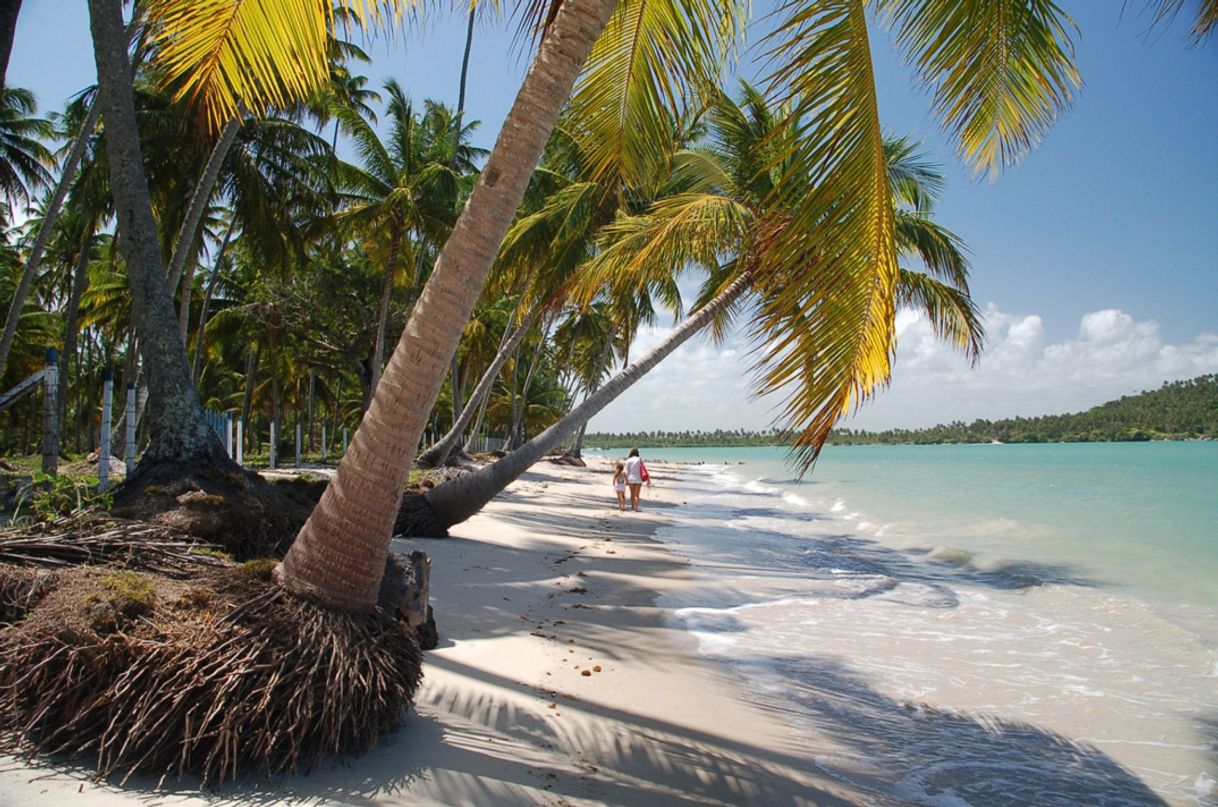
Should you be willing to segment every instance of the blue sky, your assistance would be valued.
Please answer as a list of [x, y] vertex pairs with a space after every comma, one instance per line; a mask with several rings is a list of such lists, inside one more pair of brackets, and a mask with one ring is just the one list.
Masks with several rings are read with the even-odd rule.
[[[914, 135], [945, 168], [949, 182], [936, 218], [962, 236], [973, 253], [973, 297], [987, 312], [990, 345], [975, 369], [932, 340], [923, 321], [903, 315], [893, 385], [851, 423], [866, 427], [930, 425], [940, 421], [1076, 410], [1173, 379], [1218, 371], [1218, 229], [1213, 211], [1218, 194], [1218, 41], [1201, 48], [1187, 44], [1182, 22], [1147, 34], [1147, 20], [1133, 1], [1122, 15], [1119, 2], [1062, 2], [1078, 24], [1077, 55], [1085, 85], [1079, 98], [1034, 153], [994, 183], [969, 176], [929, 115], [929, 101], [877, 31], [875, 48], [882, 117], [888, 130]], [[772, 402], [748, 401], [746, 345], [731, 339], [722, 351], [700, 342], [680, 351], [592, 422], [600, 429], [760, 427], [769, 423]], [[8, 76], [9, 83], [34, 89], [44, 108], [58, 108], [69, 95], [95, 80], [84, 0], [24, 0]], [[365, 72], [375, 87], [393, 75], [413, 97], [455, 101], [465, 21], [455, 13], [371, 43], [374, 62]], [[467, 108], [483, 124], [476, 141], [489, 148], [528, 64], [505, 21], [484, 20], [476, 31]], [[663, 326], [640, 336], [643, 346], [664, 336]]]

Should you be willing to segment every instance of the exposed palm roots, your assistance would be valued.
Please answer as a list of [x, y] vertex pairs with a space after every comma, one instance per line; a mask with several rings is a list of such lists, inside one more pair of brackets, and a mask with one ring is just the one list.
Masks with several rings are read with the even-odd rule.
[[330, 611], [288, 595], [268, 579], [270, 566], [255, 564], [202, 567], [188, 580], [108, 566], [59, 567], [52, 571], [0, 564], [0, 601], [7, 624], [0, 626], [0, 749], [42, 755], [67, 755], [92, 762], [101, 778], [142, 773], [165, 776], [193, 775], [212, 786], [247, 772], [266, 774], [307, 770], [326, 756], [360, 754], [401, 723], [421, 679], [421, 656], [415, 636], [400, 622], [381, 613], [354, 615]]

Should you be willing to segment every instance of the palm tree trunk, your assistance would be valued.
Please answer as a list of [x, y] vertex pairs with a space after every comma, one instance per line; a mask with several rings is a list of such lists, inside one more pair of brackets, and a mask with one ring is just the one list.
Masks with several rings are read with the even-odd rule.
[[419, 457], [417, 464], [426, 467], [439, 467], [445, 463], [483, 402], [489, 395], [501, 369], [508, 359], [516, 350], [532, 326], [541, 309], [540, 304], [533, 308], [511, 335], [509, 341], [502, 345], [496, 356], [479, 381], [462, 412], [450, 431]]
[[[178, 234], [168, 274], [168, 287], [171, 295], [175, 292], [187, 261], [194, 256], [192, 246], [198, 234], [199, 228], [220, 172], [224, 160], [231, 148], [241, 126], [241, 120], [238, 115], [226, 123], [217, 142], [213, 148], [202, 174], [193, 191], [186, 215]], [[181, 337], [184, 343], [187, 325], [181, 327]]]
[[[578, 427], [572, 447], [563, 455], [568, 458], [582, 461], [582, 443], [586, 430], [587, 420]], [[608, 365], [613, 345], [611, 340], [605, 339], [600, 358], [602, 365]], [[598, 377], [588, 388], [587, 395], [595, 394], [600, 385]]]
[[[468, 70], [475, 24], [476, 6], [472, 5], [469, 11], [459, 82], [458, 98], [453, 135], [451, 168], [455, 175], [458, 167], [458, 160], [467, 86]], [[452, 406], [454, 427], [463, 413], [462, 392], [463, 394], [459, 359], [454, 351], [451, 367]]]
[[86, 150], [91, 136], [101, 113], [99, 100], [94, 97], [81, 131], [64, 163], [60, 179], [40, 224], [8, 312], [3, 334], [0, 338], [0, 375], [4, 372], [14, 339], [16, 330], [33, 280], [37, 275], [48, 242], [73, 179]]
[[223, 260], [232, 236], [235, 225], [235, 218], [229, 225], [213, 262], [213, 267], [208, 280], [201, 308], [200, 320], [199, 320], [192, 366], [192, 377], [197, 384], [201, 371], [201, 356], [203, 348], [205, 329], [207, 323], [210, 304], [218, 281]]
[[[69, 296], [65, 319], [63, 350], [61, 355], [59, 376], [63, 381], [62, 389], [66, 390], [66, 382], [70, 365], [77, 353], [77, 327], [81, 298], [88, 282], [89, 248], [93, 233], [91, 223], [82, 241], [78, 261]], [[62, 425], [66, 422], [68, 395], [60, 393], [60, 415], [59, 420]]]
[[443, 483], [422, 496], [412, 496], [403, 502], [395, 532], [409, 536], [442, 535], [452, 526], [466, 520], [478, 512], [500, 492], [550, 451], [560, 445], [564, 439], [615, 399], [708, 323], [749, 288], [752, 280], [751, 275], [743, 274], [703, 307], [690, 316], [661, 343], [584, 400], [567, 415], [517, 450], [491, 464]]
[[255, 349], [247, 351], [247, 359], [241, 410], [240, 415], [243, 423], [249, 424], [252, 408], [252, 403], [257, 371], [259, 367], [263, 343], [260, 339]]
[[546, 329], [544, 326], [542, 333], [518, 395], [513, 396], [512, 421], [509, 433], [509, 450], [515, 450], [523, 443], [525, 430], [524, 417], [527, 406], [527, 397], [541, 361], [547, 339]]
[[191, 379], [188, 360], [179, 335], [152, 212], [137, 129], [132, 92], [132, 72], [127, 56], [127, 38], [122, 21], [121, 0], [88, 0], [99, 83], [98, 99], [106, 122], [106, 144], [115, 215], [121, 235], [119, 242], [127, 266], [133, 320], [137, 329], [151, 396], [150, 441], [140, 465], [167, 463], [226, 464], [228, 457], [203, 417], [201, 403]]
[[394, 279], [399, 256], [402, 235], [400, 229], [395, 224], [390, 234], [390, 242], [388, 258], [380, 303], [373, 353], [371, 360], [371, 388], [374, 392], [381, 378], [385, 344], [385, 340]]
[[5, 85], [7, 68], [15, 35], [15, 30], [22, 0], [0, 0], [0, 91]]
[[410, 317], [368, 411], [333, 479], [279, 569], [286, 589], [316, 598], [329, 605], [352, 610], [369, 610], [376, 602], [393, 526], [418, 443], [448, 366], [505, 234], [561, 110], [586, 59], [615, 6], [615, 0], [574, 0], [563, 5], [542, 43], [498, 137], [497, 143]]

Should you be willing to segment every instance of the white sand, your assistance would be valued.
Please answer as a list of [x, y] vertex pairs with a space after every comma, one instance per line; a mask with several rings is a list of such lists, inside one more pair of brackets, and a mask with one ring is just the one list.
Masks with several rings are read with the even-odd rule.
[[401, 805], [884, 804], [884, 797], [857, 792], [821, 776], [809, 750], [800, 748], [786, 730], [784, 717], [747, 704], [735, 694], [744, 683], [699, 659], [694, 639], [671, 626], [655, 597], [673, 587], [692, 584], [681, 560], [649, 537], [678, 503], [670, 469], [654, 468], [655, 487], [644, 490], [644, 513], [617, 513], [607, 468], [565, 468], [542, 462], [475, 518], [455, 528], [450, 539], [395, 543], [395, 552], [421, 548], [433, 558], [431, 594], [441, 636], [440, 647], [426, 656], [425, 679], [407, 725], [372, 753], [304, 775], [230, 786], [220, 795], [203, 796], [182, 782], [154, 792], [148, 780], [117, 787], [92, 783], [87, 775], [0, 758], [0, 805], [316, 804]]

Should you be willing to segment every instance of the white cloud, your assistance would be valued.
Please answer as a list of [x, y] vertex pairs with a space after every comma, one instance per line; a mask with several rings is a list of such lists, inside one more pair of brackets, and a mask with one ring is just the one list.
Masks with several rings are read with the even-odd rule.
[[[1136, 320], [1127, 313], [1113, 308], [1083, 315], [1075, 335], [1059, 342], [1048, 342], [1043, 318], [1035, 314], [1009, 314], [991, 304], [984, 312], [988, 342], [978, 365], [972, 368], [959, 353], [936, 338], [923, 315], [905, 310], [897, 318], [898, 350], [892, 385], [843, 425], [872, 429], [930, 426], [941, 422], [1080, 411], [1121, 395], [1156, 388], [1165, 381], [1218, 372], [1218, 333], [1203, 333], [1185, 344], [1164, 344], [1157, 322]], [[702, 338], [686, 344], [592, 421], [591, 429], [604, 431], [763, 428], [771, 424], [777, 399], [750, 400], [751, 356], [730, 343], [721, 350]], [[635, 346], [636, 356], [660, 341], [670, 329], [654, 328], [642, 333]]]

